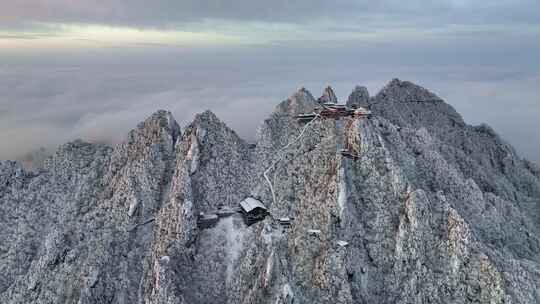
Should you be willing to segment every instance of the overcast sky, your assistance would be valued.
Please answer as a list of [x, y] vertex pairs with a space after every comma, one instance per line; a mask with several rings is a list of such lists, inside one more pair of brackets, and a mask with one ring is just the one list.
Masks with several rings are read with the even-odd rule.
[[41, 146], [54, 150], [58, 144], [77, 138], [112, 143], [122, 140], [129, 129], [158, 109], [170, 109], [182, 126], [189, 122], [195, 112], [211, 109], [246, 139], [252, 140], [257, 126], [279, 101], [285, 99], [303, 85], [317, 97], [328, 83], [335, 88], [339, 97], [345, 99], [355, 85], [366, 85], [373, 95], [393, 77], [410, 80], [430, 89], [455, 107], [471, 125], [487, 122], [524, 156], [540, 163], [540, 23], [540, 2], [536, 0], [469, 1], [465, 0], [412, 1], [294, 0], [255, 1], [161, 0], [154, 1], [132, 0], [0, 0], [0, 159], [19, 158]]

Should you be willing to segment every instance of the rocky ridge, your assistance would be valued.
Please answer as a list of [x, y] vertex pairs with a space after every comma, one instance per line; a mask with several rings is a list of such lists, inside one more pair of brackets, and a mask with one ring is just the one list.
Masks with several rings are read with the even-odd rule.
[[[365, 87], [356, 87], [346, 104], [367, 107], [375, 114], [370, 119], [317, 120], [306, 130], [303, 138], [280, 155], [281, 149], [303, 130], [292, 116], [311, 111], [321, 102], [338, 102], [334, 92], [328, 87], [317, 101], [304, 87], [280, 104], [260, 126], [255, 147], [249, 145], [209, 111], [200, 114], [182, 131], [169, 112], [159, 110], [129, 134], [127, 140], [114, 148], [77, 141], [63, 145], [41, 170], [28, 172], [17, 162], [0, 161], [0, 303], [407, 303], [538, 303], [540, 299], [540, 167], [523, 159], [487, 125], [469, 126], [451, 106], [430, 91], [409, 82], [394, 79], [372, 98]], [[272, 216], [247, 228], [238, 214], [221, 220], [215, 226], [204, 230], [197, 226], [198, 214], [235, 206], [248, 195], [265, 203]], [[342, 157], [339, 150], [345, 141], [354, 143], [360, 155], [357, 161]], [[275, 203], [262, 174], [278, 157], [282, 157], [269, 172], [276, 195]], [[279, 217], [293, 217], [291, 228], [283, 228], [273, 220]]]

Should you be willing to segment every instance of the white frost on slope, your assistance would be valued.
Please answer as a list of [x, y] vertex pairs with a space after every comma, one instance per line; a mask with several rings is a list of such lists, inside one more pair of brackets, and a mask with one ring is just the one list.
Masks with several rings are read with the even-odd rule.
[[339, 169], [338, 180], [338, 198], [337, 200], [339, 215], [340, 220], [343, 220], [343, 214], [344, 212], [347, 199], [347, 198], [346, 175], [344, 165], [343, 161]]
[[227, 276], [227, 281], [231, 281], [235, 267], [242, 251], [243, 246], [243, 242], [246, 231], [245, 226], [237, 223], [235, 223], [235, 217], [232, 216], [221, 220], [222, 224], [224, 228], [226, 239], [225, 252], [226, 250], [226, 262], [227, 268], [226, 272]]
[[191, 160], [190, 173], [193, 174], [198, 169], [199, 161], [199, 151], [198, 140], [197, 136], [193, 135], [192, 136], [191, 141], [191, 145], [186, 158]]

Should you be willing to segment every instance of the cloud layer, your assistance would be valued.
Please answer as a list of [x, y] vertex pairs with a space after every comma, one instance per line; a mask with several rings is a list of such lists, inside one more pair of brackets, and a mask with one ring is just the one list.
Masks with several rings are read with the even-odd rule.
[[138, 26], [167, 26], [189, 22], [213, 19], [250, 21], [300, 23], [317, 19], [338, 19], [347, 18], [356, 20], [371, 21], [379, 20], [386, 24], [405, 21], [409, 22], [452, 23], [456, 24], [463, 23], [537, 23], [540, 17], [535, 12], [539, 12], [540, 4], [534, 0], [473, 1], [463, 0], [408, 1], [388, 0], [375, 1], [359, 0], [337, 0], [333, 1], [317, 0], [276, 0], [272, 1], [250, 0], [235, 0], [231, 1], [213, 0], [183, 0], [179, 1], [163, 0], [150, 1], [138, 0], [82, 0], [78, 1], [62, 0], [21, 0], [4, 3], [0, 14], [1, 20], [21, 21], [54, 22], [54, 23], [77, 22], [105, 24], [126, 24]]
[[188, 123], [195, 112], [211, 109], [247, 139], [254, 139], [254, 130], [278, 102], [291, 94], [297, 87], [306, 86], [316, 95], [327, 84], [333, 85], [343, 99], [356, 84], [367, 85], [373, 93], [394, 77], [415, 81], [436, 92], [457, 108], [470, 123], [488, 122], [525, 155], [539, 162], [540, 138], [536, 131], [540, 126], [540, 63], [538, 59], [540, 46], [540, 2], [535, 0], [470, 1], [466, 0], [405, 1], [391, 0], [374, 1], [360, 0], [278, 0], [274, 1], [246, 0], [155, 0], [21, 0], [2, 3], [0, 9], [0, 159], [20, 158], [41, 146], [54, 150], [58, 144], [80, 137], [87, 140], [114, 143], [124, 138], [126, 132], [157, 109], [170, 109], [181, 123]]
[[400, 64], [391, 61], [385, 64], [383, 58], [345, 55], [339, 50], [319, 50], [309, 52], [278, 48], [259, 52], [248, 51], [199, 53], [195, 52], [146, 53], [120, 58], [114, 53], [66, 59], [35, 59], [20, 63], [0, 65], [0, 140], [3, 144], [0, 150], [0, 159], [19, 158], [42, 146], [54, 151], [59, 144], [78, 138], [97, 142], [116, 143], [124, 139], [127, 132], [157, 109], [170, 109], [182, 126], [188, 124], [195, 113], [210, 109], [246, 139], [253, 140], [259, 123], [267, 117], [277, 103], [291, 95], [298, 87], [305, 86], [317, 97], [327, 84], [333, 85], [341, 99], [345, 99], [355, 85], [367, 85], [373, 94], [394, 76], [414, 81], [432, 90], [444, 98], [461, 112], [469, 123], [476, 124], [488, 122], [524, 155], [540, 163], [537, 153], [540, 149], [539, 121], [540, 113], [540, 74], [534, 69], [527, 70], [520, 67], [473, 66], [450, 64]]

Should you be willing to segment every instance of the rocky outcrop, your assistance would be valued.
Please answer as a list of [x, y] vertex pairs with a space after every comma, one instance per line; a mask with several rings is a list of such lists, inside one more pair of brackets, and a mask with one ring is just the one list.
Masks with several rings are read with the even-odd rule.
[[253, 160], [249, 146], [212, 113], [208, 111], [196, 116], [192, 124], [187, 127], [176, 145], [177, 159], [167, 202], [158, 215], [158, 221], [154, 236], [153, 254], [151, 259], [152, 271], [148, 273], [146, 285], [146, 303], [210, 303], [227, 303], [235, 263], [240, 257], [243, 235], [250, 232], [238, 217], [232, 217], [224, 220], [215, 227], [205, 230], [197, 229], [197, 216], [201, 213], [209, 213], [221, 207], [236, 207], [239, 202], [249, 195], [255, 174], [252, 164]]
[[356, 86], [352, 93], [349, 96], [346, 104], [350, 107], [356, 106], [359, 107], [369, 107], [370, 97], [369, 93], [367, 88], [362, 86]]
[[2, 216], [13, 219], [14, 233], [7, 233], [9, 248], [2, 252], [3, 283], [0, 298], [1, 303], [135, 303], [140, 296], [139, 287], [146, 265], [145, 260], [149, 250], [152, 233], [152, 222], [145, 224], [161, 206], [161, 198], [170, 175], [171, 161], [175, 159], [173, 147], [179, 128], [169, 112], [159, 111], [130, 133], [127, 141], [112, 149], [108, 147], [76, 141], [62, 146], [54, 156], [46, 161], [44, 169], [37, 174], [27, 173], [17, 166], [6, 171], [17, 178], [10, 182], [11, 191], [2, 191]]
[[440, 102], [444, 102], [441, 98], [424, 88], [408, 81], [402, 81], [396, 78], [389, 82], [377, 95], [377, 101], [386, 100], [405, 103], [413, 103]]
[[337, 97], [336, 96], [333, 90], [329, 85], [328, 87], [326, 87], [323, 93], [323, 94], [318, 100], [319, 103], [338, 103]]
[[[114, 148], [77, 141], [62, 146], [39, 172], [29, 172], [16, 162], [0, 161], [0, 303], [424, 303], [536, 303], [540, 297], [540, 168], [523, 159], [488, 126], [468, 126], [454, 109], [430, 91], [411, 83], [393, 80], [371, 99], [365, 88], [357, 87], [347, 103], [371, 108], [372, 118], [333, 120], [317, 119], [308, 125], [298, 124], [293, 115], [312, 111], [320, 103], [304, 87], [277, 106], [257, 131], [257, 144], [251, 147], [209, 111], [199, 114], [182, 132], [169, 112], [158, 111], [129, 134], [126, 141]], [[221, 218], [215, 225], [203, 228], [198, 225], [198, 216], [237, 206], [248, 195], [266, 204], [271, 215], [262, 221], [247, 227], [239, 213]], [[340, 151], [345, 142], [354, 147], [358, 160], [343, 157]], [[276, 218], [291, 217], [291, 227], [280, 226]], [[324, 102], [336, 102], [334, 92], [327, 88]], [[267, 172], [275, 197], [262, 173]]]

